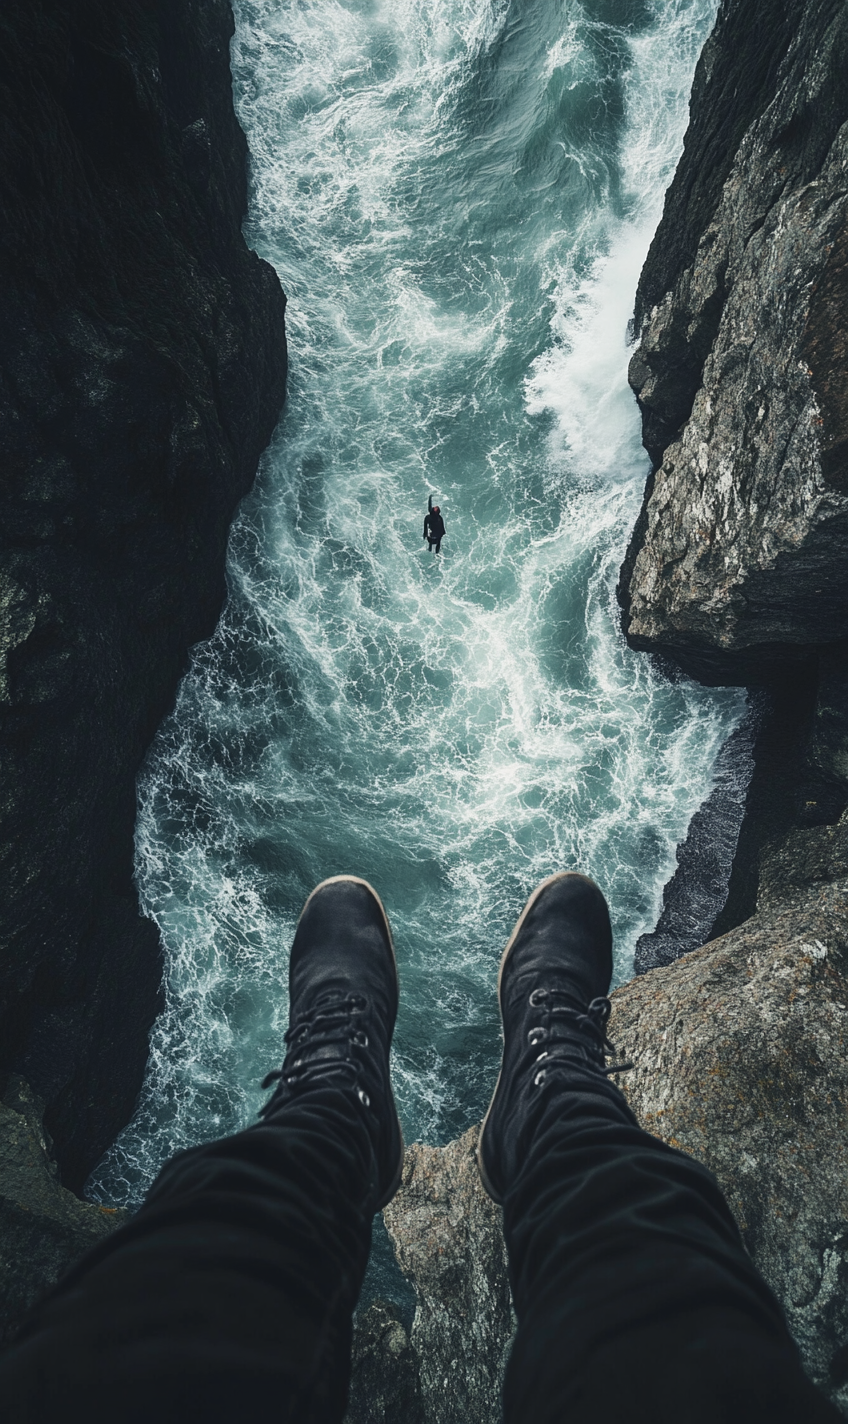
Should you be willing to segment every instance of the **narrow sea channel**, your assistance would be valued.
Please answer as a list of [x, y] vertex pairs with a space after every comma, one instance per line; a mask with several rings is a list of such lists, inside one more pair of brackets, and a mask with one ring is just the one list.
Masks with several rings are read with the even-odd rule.
[[[174, 712], [162, 726], [140, 780], [137, 874], [145, 909], [160, 923], [167, 954], [167, 1006], [154, 1031], [149, 1071], [136, 1117], [101, 1164], [91, 1186], [100, 1199], [133, 1204], [172, 1150], [241, 1127], [261, 1105], [260, 1078], [281, 1059], [288, 946], [302, 901], [319, 878], [347, 869], [370, 878], [383, 896], [395, 930], [404, 992], [394, 1061], [406, 1136], [441, 1144], [476, 1120], [489, 1097], [498, 1051], [494, 974], [506, 934], [534, 882], [558, 867], [581, 867], [599, 880], [613, 907], [619, 981], [630, 977], [635, 938], [654, 923], [677, 843], [710, 786], [715, 753], [742, 713], [742, 693], [665, 682], [621, 640], [613, 589], [647, 474], [636, 406], [626, 386], [626, 330], [637, 279], [683, 139], [692, 70], [715, 13], [713, 0], [237, 0], [232, 62], [236, 100], [253, 156], [248, 241], [276, 267], [289, 298], [290, 382], [287, 411], [231, 534], [228, 605], [214, 638], [196, 649]], [[440, 558], [428, 554], [421, 530], [429, 491], [438, 497], [448, 528]]]

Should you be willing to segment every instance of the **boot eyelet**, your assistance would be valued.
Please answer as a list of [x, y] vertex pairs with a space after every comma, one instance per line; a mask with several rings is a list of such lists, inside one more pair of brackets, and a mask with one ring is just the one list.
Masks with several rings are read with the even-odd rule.
[[362, 1030], [358, 1030], [353, 1036], [351, 1042], [357, 1046], [363, 1048], [367, 1047], [369, 1042], [367, 1034]]
[[545, 1003], [548, 997], [546, 989], [537, 988], [532, 991], [529, 997], [530, 1006], [537, 1007]]
[[357, 1094], [360, 1100], [365, 1107], [370, 1107], [370, 1099], [367, 1093], [363, 1089], [359, 1088], [357, 1090]]
[[546, 1070], [542, 1069], [535, 1075], [534, 1080], [534, 1086], [539, 1086], [544, 1080], [546, 1076]]
[[528, 1036], [528, 1041], [532, 1047], [543, 1041], [547, 1035], [544, 1028], [538, 1026], [530, 1029]]
[[538, 1055], [535, 1061], [540, 1062], [548, 1057], [548, 1050], [544, 1050], [543, 1052]]

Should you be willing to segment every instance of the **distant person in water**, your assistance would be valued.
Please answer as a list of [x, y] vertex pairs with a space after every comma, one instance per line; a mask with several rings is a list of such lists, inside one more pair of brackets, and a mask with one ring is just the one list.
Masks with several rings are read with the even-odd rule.
[[441, 541], [446, 532], [444, 520], [441, 515], [439, 506], [431, 504], [427, 514], [424, 519], [424, 529], [423, 538], [427, 539], [430, 550], [435, 554], [439, 554]]

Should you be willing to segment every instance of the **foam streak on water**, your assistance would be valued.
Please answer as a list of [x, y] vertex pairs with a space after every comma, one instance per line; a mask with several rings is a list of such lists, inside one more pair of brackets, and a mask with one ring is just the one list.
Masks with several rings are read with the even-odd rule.
[[[347, 869], [369, 877], [382, 893], [396, 932], [404, 993], [394, 1061], [407, 1135], [445, 1141], [482, 1111], [498, 1057], [494, 981], [501, 944], [536, 880], [560, 866], [580, 866], [598, 879], [612, 901], [619, 979], [630, 976], [635, 938], [653, 924], [677, 842], [710, 786], [715, 753], [741, 712], [738, 694], [667, 683], [622, 644], [613, 587], [647, 474], [635, 405], [627, 390], [625, 332], [638, 274], [682, 140], [692, 68], [713, 16], [713, 0], [390, 0], [237, 0], [233, 68], [237, 104], [253, 153], [249, 241], [277, 267], [288, 294], [292, 366], [287, 413], [231, 535], [229, 605], [213, 640], [197, 649], [174, 713], [162, 727], [141, 778], [137, 870], [144, 907], [160, 923], [167, 953], [167, 996], [137, 1117], [101, 1165], [93, 1188], [101, 1197], [133, 1201], [172, 1149], [238, 1127], [257, 1111], [261, 1075], [281, 1060], [286, 952], [301, 901], [320, 877]], [[449, 527], [441, 561], [429, 555], [420, 535], [428, 490], [436, 491]]]

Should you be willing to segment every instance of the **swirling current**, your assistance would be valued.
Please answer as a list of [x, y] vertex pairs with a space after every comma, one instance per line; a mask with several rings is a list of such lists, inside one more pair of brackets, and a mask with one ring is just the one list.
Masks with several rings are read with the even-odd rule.
[[[345, 870], [367, 876], [381, 892], [394, 928], [403, 987], [393, 1066], [406, 1137], [444, 1143], [480, 1116], [491, 1090], [499, 1049], [494, 977], [502, 945], [530, 888], [554, 868], [580, 866], [600, 881], [612, 905], [618, 982], [630, 977], [635, 939], [654, 924], [677, 843], [710, 787], [716, 752], [741, 715], [741, 693], [664, 680], [647, 659], [626, 650], [617, 619], [614, 586], [647, 474], [636, 406], [626, 386], [627, 326], [638, 276], [681, 145], [694, 63], [714, 17], [714, 0], [237, 0], [232, 66], [236, 104], [252, 153], [248, 241], [276, 267], [287, 294], [291, 369], [287, 409], [230, 536], [228, 603], [213, 639], [196, 648], [173, 712], [162, 725], [140, 778], [136, 868], [144, 910], [160, 924], [166, 955], [166, 1006], [153, 1031], [149, 1069], [136, 1114], [89, 1184], [96, 1199], [133, 1204], [174, 1149], [238, 1129], [257, 1113], [262, 1075], [280, 1063], [287, 1010], [286, 955], [301, 904], [318, 879]], [[439, 557], [421, 540], [428, 493], [440, 503], [448, 529]]]

